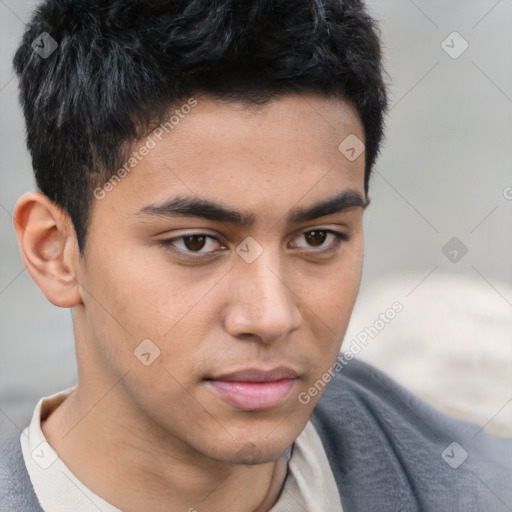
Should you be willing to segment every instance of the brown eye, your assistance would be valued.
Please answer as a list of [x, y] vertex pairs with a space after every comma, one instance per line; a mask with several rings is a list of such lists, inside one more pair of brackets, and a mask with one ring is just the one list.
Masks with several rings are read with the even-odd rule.
[[192, 235], [183, 237], [183, 242], [186, 248], [191, 251], [198, 251], [202, 249], [205, 245], [206, 237], [202, 235]]
[[226, 248], [214, 237], [205, 233], [192, 233], [179, 236], [174, 238], [162, 240], [159, 243], [165, 248], [179, 255], [190, 258], [197, 257], [206, 257], [215, 255]]
[[309, 244], [314, 247], [319, 246], [323, 244], [326, 238], [327, 232], [325, 231], [311, 231], [307, 233], [306, 232], [305, 237]]
[[295, 243], [295, 248], [306, 249], [313, 249], [311, 253], [321, 253], [327, 251], [333, 251], [340, 247], [342, 243], [349, 240], [349, 236], [341, 232], [324, 229], [322, 230], [312, 230], [304, 232], [298, 237], [299, 240], [303, 238], [303, 243]]

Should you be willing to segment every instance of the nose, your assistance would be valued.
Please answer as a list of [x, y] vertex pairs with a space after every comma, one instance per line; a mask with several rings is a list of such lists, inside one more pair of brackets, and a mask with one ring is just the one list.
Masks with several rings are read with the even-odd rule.
[[269, 343], [285, 337], [300, 326], [302, 318], [298, 305], [300, 301], [293, 291], [293, 283], [287, 281], [277, 258], [272, 258], [267, 250], [260, 257], [251, 263], [238, 260], [228, 286], [231, 291], [229, 302], [224, 315], [224, 327], [232, 336], [241, 339], [256, 339], [261, 342]]

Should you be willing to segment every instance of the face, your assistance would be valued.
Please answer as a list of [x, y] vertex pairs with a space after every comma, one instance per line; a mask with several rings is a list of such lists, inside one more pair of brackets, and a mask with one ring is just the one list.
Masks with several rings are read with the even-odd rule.
[[99, 382], [117, 383], [124, 401], [123, 416], [137, 418], [134, 429], [171, 439], [184, 450], [226, 462], [252, 464], [276, 460], [303, 430], [320, 396], [299, 400], [336, 360], [360, 285], [363, 251], [364, 153], [357, 159], [345, 157], [338, 147], [350, 134], [364, 141], [363, 127], [351, 107], [340, 99], [328, 99], [312, 95], [287, 95], [258, 108], [195, 96], [197, 103], [170, 131], [160, 130], [135, 145], [133, 151], [153, 145], [129, 173], [94, 200], [85, 256], [76, 272], [83, 302], [74, 313], [81, 387], [92, 387]]

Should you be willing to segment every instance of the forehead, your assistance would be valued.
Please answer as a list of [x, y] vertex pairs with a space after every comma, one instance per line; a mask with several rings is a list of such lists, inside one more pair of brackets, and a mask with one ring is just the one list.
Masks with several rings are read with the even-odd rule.
[[264, 105], [255, 106], [197, 96], [173, 107], [169, 113], [169, 122], [158, 127], [134, 145], [124, 166], [123, 178], [114, 181], [103, 199], [94, 206], [94, 210], [112, 209], [132, 214], [151, 204], [163, 203], [173, 197], [182, 196], [213, 199], [249, 213], [253, 211], [256, 218], [283, 214], [293, 207], [304, 206], [349, 189], [359, 191], [364, 197], [364, 151], [357, 159], [348, 158], [344, 150], [344, 141], [358, 141], [363, 148], [364, 132], [360, 121], [352, 106], [342, 100], [304, 94], [294, 94], [277, 98]]
[[[164, 136], [170, 144], [174, 143], [175, 149], [179, 149], [180, 155], [175, 155], [182, 159], [206, 160], [212, 165], [225, 163], [225, 158], [245, 160], [257, 157], [253, 162], [278, 163], [277, 168], [290, 161], [295, 166], [300, 159], [340, 158], [339, 145], [347, 135], [353, 134], [364, 142], [363, 129], [357, 114], [350, 104], [339, 98], [331, 99], [312, 94], [288, 94], [274, 99], [263, 105], [253, 105], [245, 103], [220, 101], [206, 96], [194, 98], [197, 104], [188, 114], [181, 116], [171, 130], [166, 132]], [[153, 160], [156, 164], [160, 156], [166, 156], [159, 152], [152, 152]], [[156, 133], [159, 143], [161, 137]], [[174, 111], [180, 111], [179, 105]]]

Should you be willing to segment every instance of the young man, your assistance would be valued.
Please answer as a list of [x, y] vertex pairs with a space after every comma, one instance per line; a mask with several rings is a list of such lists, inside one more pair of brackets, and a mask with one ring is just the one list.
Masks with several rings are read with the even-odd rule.
[[26, 193], [16, 204], [14, 218], [23, 260], [35, 282], [54, 305], [72, 309], [79, 374], [78, 385], [41, 399], [26, 430], [5, 436], [1, 450], [0, 509], [12, 511], [238, 511], [498, 511], [512, 508], [510, 443], [485, 437], [476, 427], [440, 415], [370, 366], [337, 359], [360, 284], [363, 255], [363, 213], [368, 203], [369, 180], [382, 138], [386, 99], [377, 29], [360, 0], [242, 1], [226, 0], [110, 1], [47, 0], [35, 12], [14, 59], [39, 192]]

